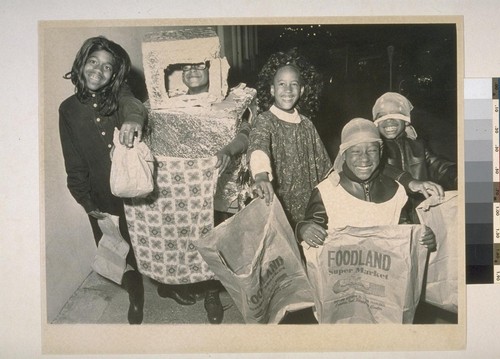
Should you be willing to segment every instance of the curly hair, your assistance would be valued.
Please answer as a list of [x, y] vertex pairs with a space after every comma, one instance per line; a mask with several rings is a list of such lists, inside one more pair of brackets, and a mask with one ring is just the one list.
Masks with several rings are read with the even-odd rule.
[[104, 50], [110, 53], [114, 58], [113, 76], [110, 82], [99, 91], [101, 95], [98, 110], [104, 115], [110, 115], [116, 111], [118, 107], [118, 95], [121, 87], [130, 71], [131, 63], [128, 53], [118, 44], [101, 36], [87, 39], [78, 52], [73, 63], [71, 71], [62, 76], [66, 79], [70, 79], [75, 86], [75, 92], [78, 99], [82, 102], [86, 102], [90, 97], [91, 93], [86, 86], [84, 75], [84, 68], [88, 58], [93, 53], [97, 51]]
[[273, 96], [269, 92], [275, 75], [279, 68], [288, 65], [292, 65], [298, 69], [300, 74], [301, 83], [304, 87], [304, 93], [300, 98], [296, 106], [299, 112], [312, 119], [313, 119], [319, 109], [321, 92], [323, 85], [321, 76], [314, 67], [305, 57], [298, 53], [297, 49], [294, 48], [286, 52], [279, 52], [272, 54], [258, 75], [257, 88], [257, 96], [259, 111], [263, 112], [268, 110], [274, 102]]

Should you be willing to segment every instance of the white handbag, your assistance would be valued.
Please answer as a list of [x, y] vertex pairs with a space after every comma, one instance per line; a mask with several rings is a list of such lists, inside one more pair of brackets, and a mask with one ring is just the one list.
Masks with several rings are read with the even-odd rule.
[[135, 142], [133, 147], [129, 148], [119, 143], [119, 130], [115, 128], [114, 137], [114, 150], [112, 156], [112, 161], [110, 177], [110, 183], [111, 191], [115, 196], [124, 198], [143, 197], [153, 191], [154, 185], [153, 177], [154, 159], [148, 146], [143, 142]]

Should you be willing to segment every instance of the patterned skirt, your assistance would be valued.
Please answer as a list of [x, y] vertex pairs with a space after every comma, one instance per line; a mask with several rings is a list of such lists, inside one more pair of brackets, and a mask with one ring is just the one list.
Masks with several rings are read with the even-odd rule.
[[125, 211], [132, 244], [137, 260], [138, 268], [141, 273], [157, 281], [167, 284], [183, 284], [199, 282], [216, 278], [210, 269], [199, 253], [196, 246], [197, 240], [210, 231], [214, 225], [214, 194], [216, 189], [218, 177], [215, 167], [217, 157], [191, 159], [160, 156], [156, 156], [157, 163], [155, 177], [155, 190], [145, 198], [134, 198], [125, 202]]

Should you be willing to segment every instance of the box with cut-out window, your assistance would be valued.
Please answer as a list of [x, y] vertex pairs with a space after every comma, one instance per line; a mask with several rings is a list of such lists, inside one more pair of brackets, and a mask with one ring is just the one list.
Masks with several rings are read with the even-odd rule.
[[[182, 28], [145, 34], [142, 46], [144, 70], [149, 99], [147, 105], [149, 109], [149, 140], [153, 153], [158, 155], [188, 158], [199, 158], [213, 155], [234, 138], [239, 128], [243, 115], [256, 95], [255, 89], [249, 88], [242, 84], [228, 91], [227, 79], [229, 70], [229, 64], [225, 57], [221, 57], [221, 46], [219, 38], [213, 28], [207, 27]], [[207, 64], [209, 80], [208, 92], [192, 95], [188, 93], [188, 87], [182, 82], [182, 65], [198, 63]]]
[[[219, 38], [212, 27], [188, 28], [180, 27], [177, 29], [146, 34], [142, 45], [144, 69], [149, 98], [146, 104], [148, 111], [148, 128], [145, 140], [155, 157], [206, 158], [214, 155], [235, 138], [243, 122], [252, 117], [247, 109], [255, 107], [256, 90], [248, 87], [243, 83], [229, 90], [227, 81], [229, 65], [225, 57], [221, 57], [221, 46]], [[238, 176], [246, 165], [246, 160], [239, 155], [219, 177], [215, 201], [218, 208], [226, 209], [236, 198], [240, 189], [237, 183]], [[188, 87], [182, 82], [182, 67], [190, 64], [207, 64], [209, 77], [208, 92], [192, 95], [188, 93]]]
[[[150, 105], [152, 109], [158, 109], [188, 107], [196, 105], [207, 106], [211, 103], [217, 103], [223, 101], [226, 96], [228, 89], [227, 79], [229, 68], [228, 60], [221, 56], [221, 47], [219, 38], [213, 28], [193, 28], [170, 30], [146, 34], [142, 44], [143, 62], [146, 84], [149, 96]], [[195, 64], [198, 63], [208, 63], [210, 84], [208, 92], [200, 95], [187, 95], [188, 87], [182, 82], [182, 64]]]

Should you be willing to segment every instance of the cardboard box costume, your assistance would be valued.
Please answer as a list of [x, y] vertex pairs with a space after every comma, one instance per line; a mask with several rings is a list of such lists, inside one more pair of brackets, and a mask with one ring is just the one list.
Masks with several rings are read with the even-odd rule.
[[[136, 255], [140, 272], [162, 283], [173, 284], [193, 283], [215, 278], [196, 249], [196, 240], [213, 228], [213, 209], [225, 212], [238, 207], [242, 187], [236, 182], [245, 162], [240, 156], [220, 176], [214, 167], [216, 162], [215, 153], [234, 139], [240, 127], [243, 114], [255, 97], [256, 91], [243, 84], [230, 90], [228, 95], [227, 76], [229, 66], [226, 59], [220, 57], [220, 43], [216, 33], [211, 28], [193, 28], [158, 32], [146, 35], [142, 45], [144, 69], [149, 98], [148, 104], [149, 128], [144, 140], [152, 151], [156, 161], [155, 174], [155, 191], [145, 199], [131, 199], [125, 206], [131, 239]], [[187, 95], [187, 86], [182, 83], [182, 71], [178, 64], [208, 62], [209, 66], [210, 87], [208, 92], [197, 95]], [[165, 70], [172, 67], [172, 71]]]

